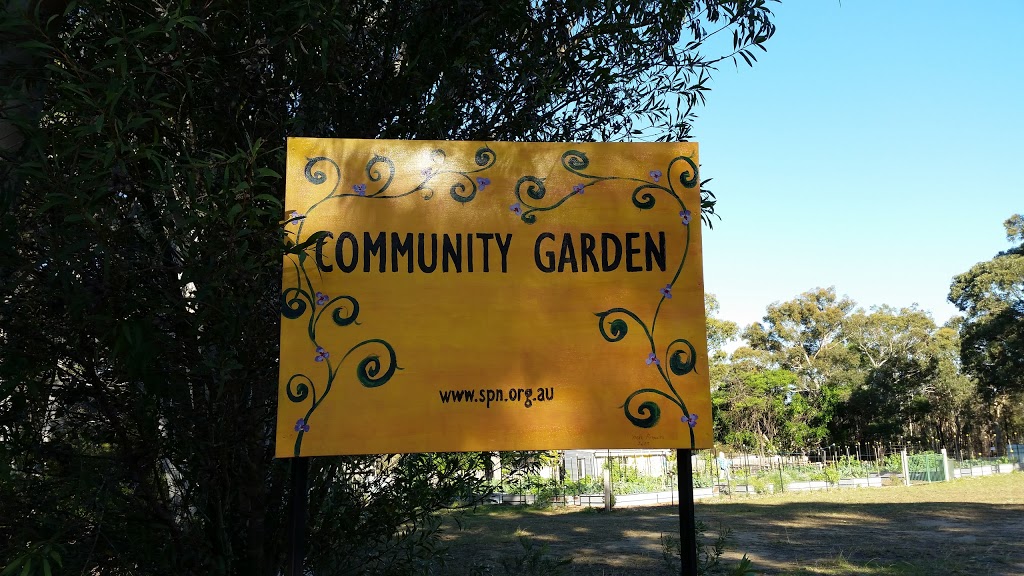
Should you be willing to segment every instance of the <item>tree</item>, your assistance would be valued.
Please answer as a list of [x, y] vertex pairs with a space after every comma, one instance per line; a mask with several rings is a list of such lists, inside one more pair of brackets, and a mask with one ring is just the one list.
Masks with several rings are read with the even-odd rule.
[[869, 313], [859, 310], [847, 320], [844, 330], [849, 346], [859, 354], [864, 374], [863, 382], [855, 388], [849, 399], [846, 420], [851, 420], [852, 430], [846, 430], [842, 440], [873, 441], [886, 440], [902, 436], [909, 437], [915, 434], [914, 423], [921, 420], [927, 411], [927, 398], [932, 389], [938, 363], [930, 347], [936, 327], [929, 314], [914, 307], [899, 309], [885, 305], [875, 308]]
[[1011, 249], [1001, 252], [990, 260], [976, 264], [968, 271], [955, 277], [951, 284], [949, 298], [966, 316], [961, 337], [961, 352], [965, 369], [976, 375], [990, 399], [1011, 392], [1024, 392], [1024, 215], [1016, 214], [1004, 222], [1008, 242], [1017, 243]]
[[[89, 1], [8, 3], [0, 21], [0, 165], [0, 300], [0, 541], [10, 542], [0, 563], [47, 551], [60, 552], [67, 573], [277, 574], [281, 566], [287, 469], [272, 457], [282, 242], [284, 139], [287, 135], [442, 139], [571, 140], [690, 137], [693, 107], [702, 102], [714, 64], [736, 58], [749, 62], [775, 31], [764, 1], [491, 2], [478, 0], [340, 3], [317, 1], [173, 4]], [[472, 501], [486, 492], [478, 454], [439, 454], [315, 459], [311, 472], [310, 539], [331, 544], [310, 549], [310, 563], [319, 570], [409, 574], [430, 560], [437, 511], [461, 499]], [[720, 33], [734, 35], [731, 51], [706, 57], [705, 41]], [[705, 197], [704, 216], [713, 212], [713, 196]]]
[[772, 304], [768, 307], [763, 323], [756, 323], [748, 326], [743, 335], [752, 348], [769, 352], [780, 367], [793, 371], [800, 375], [802, 390], [817, 391], [838, 371], [848, 364], [850, 358], [843, 343], [843, 325], [856, 304], [848, 298], [837, 296], [834, 287], [811, 290], [788, 302]]
[[847, 400], [853, 387], [861, 376], [857, 369], [855, 355], [845, 344], [843, 331], [845, 322], [856, 304], [847, 297], [838, 297], [834, 287], [810, 290], [790, 301], [769, 305], [763, 322], [748, 326], [743, 335], [752, 350], [762, 355], [768, 367], [785, 369], [797, 374], [798, 378], [791, 400], [801, 405], [806, 429], [799, 434], [810, 441], [820, 441], [828, 436], [830, 423], [834, 420], [838, 407]]
[[928, 409], [928, 423], [940, 445], [954, 447], [959, 455], [968, 435], [980, 437], [981, 426], [985, 421], [984, 415], [979, 409], [977, 381], [961, 370], [959, 331], [960, 318], [954, 318], [946, 325], [938, 329], [931, 340], [929, 353], [936, 362], [935, 375], [929, 395]]
[[705, 294], [705, 309], [709, 358], [713, 360], [720, 360], [724, 358], [723, 348], [730, 342], [735, 339], [738, 333], [738, 325], [734, 322], [717, 318], [720, 306], [715, 294]]
[[960, 336], [961, 358], [965, 370], [977, 379], [982, 396], [992, 407], [995, 419], [1003, 431], [1024, 419], [1021, 405], [1024, 400], [1024, 215], [1015, 214], [1004, 222], [1007, 241], [1014, 245], [991, 259], [974, 265], [966, 272], [953, 278], [948, 299], [965, 314]]
[[794, 373], [783, 369], [761, 370], [749, 364], [739, 362], [732, 364], [721, 385], [713, 394], [713, 401], [719, 416], [718, 440], [724, 444], [756, 450], [762, 454], [796, 447], [792, 433], [796, 433], [796, 440], [802, 440], [797, 424], [804, 421], [803, 414], [797, 412], [801, 405], [790, 402], [797, 378]]

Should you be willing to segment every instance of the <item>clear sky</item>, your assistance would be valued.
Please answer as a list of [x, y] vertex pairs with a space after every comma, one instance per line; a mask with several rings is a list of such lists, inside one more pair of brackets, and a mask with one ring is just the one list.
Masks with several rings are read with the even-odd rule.
[[706, 107], [700, 111], [692, 133], [700, 145], [703, 178], [714, 178], [707, 187], [717, 195], [720, 220], [704, 236], [705, 290], [720, 298], [720, 317], [745, 325], [760, 320], [768, 304], [788, 300], [816, 286], [834, 286], [866, 309], [883, 303], [901, 307], [916, 303], [941, 324], [957, 311], [946, 299], [951, 277], [1009, 247], [1001, 223], [1024, 209], [1024, 0], [1008, 0], [973, 3], [945, 1], [789, 0], [775, 6], [777, 32], [753, 68], [722, 65], [714, 76]]

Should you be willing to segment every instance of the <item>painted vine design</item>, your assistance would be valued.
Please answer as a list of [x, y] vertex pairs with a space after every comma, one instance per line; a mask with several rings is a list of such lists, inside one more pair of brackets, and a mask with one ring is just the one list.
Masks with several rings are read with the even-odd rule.
[[[294, 428], [297, 433], [293, 455], [300, 456], [303, 436], [311, 430], [310, 421], [314, 413], [327, 397], [341, 371], [342, 366], [350, 356], [364, 354], [355, 367], [355, 378], [363, 387], [374, 388], [386, 385], [399, 369], [395, 348], [385, 340], [377, 338], [364, 340], [353, 345], [337, 360], [331, 354], [332, 344], [318, 340], [317, 329], [325, 314], [338, 326], [344, 327], [359, 323], [360, 305], [356, 297], [349, 295], [332, 296], [315, 290], [306, 266], [309, 256], [307, 251], [316, 240], [315, 236], [303, 237], [303, 231], [307, 218], [322, 204], [333, 199], [375, 200], [395, 199], [418, 194], [426, 201], [435, 197], [436, 187], [447, 186], [450, 197], [461, 204], [471, 202], [478, 192], [490, 185], [490, 179], [479, 174], [496, 164], [496, 153], [486, 146], [477, 150], [474, 157], [475, 169], [459, 170], [449, 167], [446, 153], [439, 148], [432, 152], [429, 166], [421, 170], [421, 181], [408, 191], [394, 192], [391, 187], [397, 172], [395, 164], [389, 157], [375, 155], [368, 161], [363, 171], [367, 180], [351, 183], [350, 187], [340, 191], [342, 180], [341, 168], [334, 160], [323, 156], [309, 158], [304, 169], [305, 180], [315, 186], [325, 185], [330, 180], [324, 171], [315, 167], [323, 162], [333, 168], [335, 177], [330, 192], [301, 213], [292, 210], [285, 223], [286, 233], [295, 235], [293, 241], [297, 249], [289, 258], [296, 271], [297, 284], [283, 289], [281, 296], [281, 312], [284, 320], [295, 321], [307, 316], [307, 332], [314, 360], [326, 368], [326, 378], [320, 380], [322, 387], [308, 374], [295, 373], [286, 382], [286, 394], [291, 403], [310, 403], [304, 416], [296, 421]], [[381, 350], [386, 357], [382, 361]]]
[[[581, 179], [571, 190], [556, 198], [550, 198], [543, 179], [530, 175], [519, 178], [514, 191], [516, 201], [509, 209], [525, 223], [532, 224], [536, 222], [538, 214], [556, 209], [577, 196], [583, 195], [588, 188], [606, 181], [630, 182], [635, 185], [631, 198], [633, 204], [640, 210], [651, 210], [656, 204], [655, 192], [665, 193], [678, 204], [681, 223], [686, 229], [686, 243], [681, 261], [670, 283], [659, 289], [660, 300], [649, 325], [629, 309], [618, 307], [596, 313], [600, 334], [606, 341], [614, 343], [623, 340], [629, 332], [629, 320], [636, 323], [643, 331], [650, 345], [650, 353], [646, 359], [646, 365], [655, 367], [665, 386], [641, 388], [628, 395], [621, 407], [628, 421], [640, 428], [652, 428], [660, 421], [662, 409], [658, 401], [666, 401], [677, 406], [682, 414], [680, 421], [688, 426], [692, 449], [695, 445], [694, 428], [697, 423], [698, 415], [689, 411], [683, 398], [675, 387], [672, 376], [681, 377], [696, 370], [696, 351], [688, 340], [680, 338], [671, 341], [664, 349], [664, 356], [659, 357], [655, 334], [657, 320], [663, 304], [672, 297], [672, 288], [677, 281], [685, 263], [690, 244], [690, 225], [693, 215], [675, 189], [674, 174], [682, 188], [692, 189], [699, 186], [698, 167], [692, 159], [682, 156], [671, 159], [664, 172], [656, 169], [648, 172], [649, 180], [628, 177], [595, 175], [587, 172], [590, 162], [585, 153], [575, 150], [569, 150], [561, 155], [562, 168]], [[638, 397], [647, 397], [634, 410], [631, 403]], [[667, 359], [667, 368], [662, 363], [661, 358]]]

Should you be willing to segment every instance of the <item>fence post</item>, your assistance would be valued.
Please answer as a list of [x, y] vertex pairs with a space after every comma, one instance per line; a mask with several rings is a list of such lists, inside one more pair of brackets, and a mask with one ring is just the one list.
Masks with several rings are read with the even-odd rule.
[[909, 468], [908, 457], [907, 452], [905, 446], [901, 451], [902, 470], [904, 481], [905, 486], [910, 486]]
[[944, 481], [950, 481], [950, 475], [951, 477], [949, 461], [946, 448], [942, 448], [941, 451], [942, 461], [943, 477]]
[[611, 463], [609, 458], [607, 464], [604, 468], [603, 473], [604, 495], [605, 510], [609, 512], [612, 508], [611, 499], [612, 492], [611, 485], [610, 465]]

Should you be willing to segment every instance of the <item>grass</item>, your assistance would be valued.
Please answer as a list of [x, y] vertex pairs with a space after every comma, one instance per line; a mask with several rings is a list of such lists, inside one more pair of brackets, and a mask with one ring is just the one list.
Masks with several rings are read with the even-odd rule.
[[[760, 573], [800, 576], [821, 575], [852, 575], [875, 576], [951, 574], [1024, 575], [1024, 473], [1014, 473], [925, 485], [788, 493], [764, 496], [723, 498], [696, 503], [697, 517], [713, 528], [731, 528], [733, 539], [724, 559], [734, 565], [746, 553]], [[460, 566], [496, 564], [521, 548], [520, 538], [526, 538], [558, 558], [573, 557], [574, 561], [566, 569], [566, 574], [616, 576], [670, 574], [662, 557], [662, 535], [678, 537], [679, 523], [676, 509], [670, 506], [620, 509], [611, 512], [490, 506], [463, 517], [464, 530], [457, 530], [452, 522], [446, 537], [451, 553], [451, 573], [458, 575]]]

